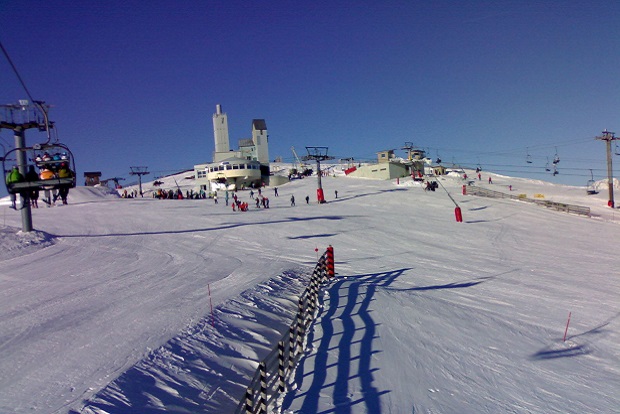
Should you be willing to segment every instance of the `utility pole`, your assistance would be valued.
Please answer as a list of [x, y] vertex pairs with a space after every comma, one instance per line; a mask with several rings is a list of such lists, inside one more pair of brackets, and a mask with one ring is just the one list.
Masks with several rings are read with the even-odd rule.
[[141, 198], [143, 195], [141, 177], [143, 175], [147, 175], [150, 173], [147, 171], [148, 167], [142, 166], [138, 166], [136, 167], [130, 167], [131, 170], [130, 175], [136, 175], [138, 176], [139, 184], [139, 191]]
[[611, 146], [611, 142], [617, 140], [614, 132], [610, 132], [605, 129], [602, 133], [602, 136], [595, 137], [595, 139], [605, 141], [606, 143], [607, 158], [608, 176], [609, 197], [608, 206], [614, 208], [615, 206], [613, 190], [613, 174], [612, 161]]
[[324, 196], [321, 180], [321, 175], [320, 162], [324, 160], [329, 160], [334, 158], [327, 155], [328, 147], [306, 147], [308, 155], [304, 157], [304, 160], [317, 160], [317, 175], [318, 179], [317, 200], [321, 204], [326, 202]]

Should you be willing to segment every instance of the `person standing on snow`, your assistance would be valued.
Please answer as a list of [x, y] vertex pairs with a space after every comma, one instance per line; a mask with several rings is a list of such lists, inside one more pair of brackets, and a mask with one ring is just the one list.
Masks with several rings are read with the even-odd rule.
[[307, 204], [309, 204], [309, 198], [310, 200], [309, 196], [306, 196], [305, 199]]
[[291, 195], [291, 200], [290, 198], [291, 202], [291, 206], [295, 206], [295, 200], [294, 195]]

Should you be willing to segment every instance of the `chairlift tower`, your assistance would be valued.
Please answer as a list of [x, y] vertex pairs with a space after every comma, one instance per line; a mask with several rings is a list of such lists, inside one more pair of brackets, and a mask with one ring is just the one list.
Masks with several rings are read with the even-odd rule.
[[147, 171], [148, 167], [144, 166], [136, 166], [134, 167], [130, 167], [131, 170], [130, 175], [136, 175], [138, 176], [139, 184], [139, 190], [140, 196], [143, 196], [141, 179], [142, 175], [147, 175], [151, 173]]
[[[44, 106], [42, 102], [35, 102], [35, 105], [30, 105], [29, 100], [20, 100], [18, 104], [0, 105], [1, 110], [0, 115], [0, 129], [11, 129], [14, 133], [14, 139], [16, 151], [16, 159], [19, 172], [25, 177], [27, 172], [27, 159], [26, 152], [21, 149], [26, 148], [25, 133], [26, 130], [36, 128], [41, 131], [49, 130], [51, 126], [47, 118], [47, 112], [48, 106]], [[22, 232], [31, 232], [33, 228], [29, 193], [25, 192], [20, 194], [22, 201], [21, 215], [22, 217]], [[40, 112], [44, 113], [42, 118]]]
[[608, 178], [609, 196], [608, 207], [614, 208], [613, 180], [612, 156], [611, 147], [611, 142], [619, 139], [615, 137], [615, 132], [610, 132], [605, 129], [602, 133], [602, 136], [595, 137], [595, 139], [605, 141], [606, 143], [607, 158]]
[[334, 159], [335, 158], [327, 155], [328, 147], [306, 147], [308, 155], [302, 158], [305, 160], [316, 160], [317, 164], [317, 176], [318, 180], [317, 197], [317, 201], [322, 204], [326, 202], [324, 197], [324, 193], [322, 188], [321, 177], [321, 172], [320, 163], [321, 161]]
[[412, 142], [405, 142], [405, 144], [403, 148], [402, 146], [402, 150], [407, 150], [407, 157], [408, 161], [412, 161], [412, 150], [414, 149], [413, 144]]

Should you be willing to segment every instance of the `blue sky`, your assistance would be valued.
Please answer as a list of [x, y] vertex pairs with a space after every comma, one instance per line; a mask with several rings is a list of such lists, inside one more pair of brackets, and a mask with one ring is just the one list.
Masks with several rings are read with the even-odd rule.
[[[619, 34], [620, 3], [613, 1], [390, 1], [268, 1], [258, 2], [236, 1], [14, 1], [0, 0], [0, 39], [34, 98], [52, 105], [50, 117], [56, 123], [59, 139], [73, 150], [80, 180], [84, 171], [102, 171], [103, 178], [124, 177], [130, 183], [130, 166], [148, 166], [152, 178], [211, 161], [214, 148], [212, 116], [218, 103], [228, 115], [231, 144], [235, 149], [237, 140], [251, 137], [251, 119], [265, 118], [270, 138], [270, 157], [292, 161], [291, 145], [304, 155], [306, 146], [329, 146], [329, 154], [338, 158], [375, 159], [377, 151], [402, 148], [409, 141], [449, 164], [456, 163], [513, 175], [584, 186], [593, 168], [595, 180], [606, 177], [605, 145], [593, 139], [605, 128], [620, 133]], [[0, 103], [15, 103], [26, 95], [4, 56], [0, 61]], [[557, 177], [545, 172], [547, 158], [550, 164], [556, 152], [560, 157]], [[26, 134], [28, 145], [44, 140], [41, 133], [30, 131]], [[3, 141], [13, 142], [12, 131], [0, 131]], [[528, 152], [533, 162], [525, 163]]]

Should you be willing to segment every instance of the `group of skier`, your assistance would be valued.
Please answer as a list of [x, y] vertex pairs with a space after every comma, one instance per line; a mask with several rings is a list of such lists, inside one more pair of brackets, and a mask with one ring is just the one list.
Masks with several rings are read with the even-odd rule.
[[[59, 178], [70, 178], [74, 177], [74, 173], [70, 170], [66, 156], [58, 154], [53, 157], [46, 153], [42, 156], [37, 156], [35, 160], [36, 168], [34, 164], [28, 165], [28, 169], [25, 175], [21, 174], [17, 166], [13, 166], [12, 170], [6, 175], [6, 183], [9, 188], [18, 183], [31, 183], [19, 191], [13, 191], [9, 190], [11, 198], [11, 208], [16, 208], [16, 194], [19, 194], [28, 199], [32, 207], [38, 208], [38, 200], [41, 187], [46, 188], [45, 184], [39, 182]], [[59, 187], [53, 191], [53, 201], [45, 200], [50, 205], [54, 203], [60, 198], [63, 204], [67, 204], [67, 200], [70, 184], [57, 186]], [[37, 174], [35, 168], [40, 169]]]

